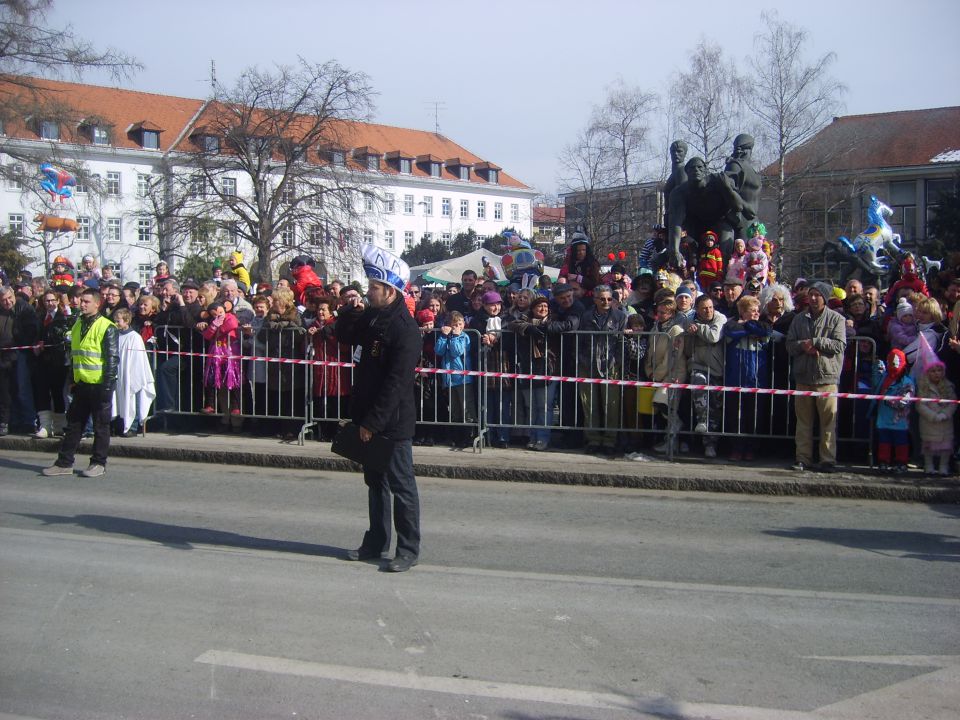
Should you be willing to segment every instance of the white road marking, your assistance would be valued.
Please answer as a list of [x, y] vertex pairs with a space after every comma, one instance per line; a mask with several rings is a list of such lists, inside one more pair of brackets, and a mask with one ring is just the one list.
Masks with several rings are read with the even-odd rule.
[[[695, 592], [837, 601], [868, 602], [930, 606], [960, 607], [960, 598], [936, 597], [824, 591], [773, 587], [725, 585], [704, 583], [692, 583], [583, 575], [556, 574], [506, 570], [494, 570], [454, 566], [438, 566], [420, 563], [415, 571], [418, 575], [426, 573], [473, 577], [631, 588], [688, 593]], [[359, 572], [369, 570], [361, 563], [344, 563], [341, 559], [279, 551], [230, 547], [192, 542], [191, 546], [196, 551], [279, 559], [286, 561], [322, 564]], [[181, 552], [167, 548], [155, 541], [131, 538], [41, 530], [0, 528], [0, 535], [19, 535], [34, 538], [56, 539], [77, 542], [138, 546], [164, 552]]]
[[636, 696], [481, 680], [417, 675], [410, 673], [329, 664], [216, 650], [210, 650], [196, 658], [195, 662], [254, 671], [411, 690], [519, 701], [546, 703], [587, 708], [642, 712], [678, 719], [709, 718], [713, 720], [811, 720], [809, 713], [782, 710], [703, 703], [688, 703], [659, 696]]

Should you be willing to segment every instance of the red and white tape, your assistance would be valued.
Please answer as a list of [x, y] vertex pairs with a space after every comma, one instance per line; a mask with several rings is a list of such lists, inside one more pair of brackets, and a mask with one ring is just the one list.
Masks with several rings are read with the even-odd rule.
[[[733, 386], [628, 380], [501, 372], [418, 367], [414, 370], [421, 374], [451, 375], [514, 380], [530, 380], [597, 385], [609, 385], [626, 387], [657, 388], [718, 392], [731, 392], [755, 395], [814, 397], [835, 397], [839, 399], [866, 400], [898, 400], [942, 404], [960, 404], [960, 400], [906, 396], [879, 395], [870, 393], [830, 392], [772, 388], [760, 388]], [[163, 350], [157, 354], [262, 362], [296, 365], [348, 368], [356, 366], [354, 362], [316, 360], [236, 355], [225, 356], [189, 352]], [[8, 347], [1, 350], [25, 350], [42, 345]]]

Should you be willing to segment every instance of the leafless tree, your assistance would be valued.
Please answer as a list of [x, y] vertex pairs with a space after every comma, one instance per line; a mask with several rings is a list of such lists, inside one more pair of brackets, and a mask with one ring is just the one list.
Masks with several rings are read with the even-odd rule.
[[751, 74], [747, 81], [746, 103], [759, 121], [767, 142], [775, 148], [775, 160], [778, 170], [776, 179], [778, 240], [781, 247], [789, 224], [787, 196], [788, 186], [803, 179], [807, 173], [803, 171], [785, 173], [785, 157], [815, 135], [839, 112], [840, 99], [846, 88], [829, 74], [829, 70], [836, 57], [834, 53], [826, 53], [808, 64], [804, 54], [808, 38], [806, 31], [778, 18], [777, 14], [764, 12], [763, 17], [766, 28], [755, 39], [755, 53], [749, 60]]
[[598, 138], [609, 146], [611, 160], [615, 163], [619, 178], [624, 186], [639, 182], [652, 155], [649, 141], [651, 117], [658, 107], [658, 95], [635, 86], [628, 86], [621, 78], [607, 88], [606, 101], [593, 109], [590, 126], [597, 134]]
[[215, 96], [200, 116], [186, 164], [196, 186], [186, 210], [193, 218], [209, 218], [256, 247], [261, 280], [271, 281], [273, 259], [299, 251], [312, 251], [334, 238], [338, 253], [355, 253], [359, 214], [365, 211], [366, 198], [377, 201], [376, 193], [364, 179], [366, 167], [358, 165], [350, 155], [356, 121], [367, 120], [372, 112], [373, 91], [367, 75], [347, 70], [334, 62], [316, 65], [301, 58], [296, 66], [278, 66], [271, 70], [252, 68], [244, 71], [232, 89], [217, 85]]
[[[43, 76], [63, 76], [69, 74], [79, 77], [87, 70], [107, 71], [116, 80], [127, 77], [141, 66], [134, 58], [115, 49], [99, 50], [88, 41], [76, 36], [71, 27], [53, 28], [47, 26], [48, 14], [54, 0], [0, 0], [0, 123], [15, 124], [29, 117], [41, 117], [66, 124], [75, 118], [76, 108], [71, 108], [58, 99], [57, 93], [36, 78]], [[36, 160], [14, 141], [0, 137], [0, 152], [18, 160]], [[59, 160], [52, 149], [46, 159]], [[1, 166], [0, 173], [9, 172], [8, 166]]]
[[138, 224], [142, 221], [148, 220], [150, 224], [150, 247], [157, 255], [158, 259], [166, 261], [172, 270], [177, 264], [176, 260], [186, 258], [191, 231], [197, 230], [197, 220], [192, 213], [187, 212], [191, 197], [191, 189], [188, 176], [176, 172], [169, 157], [165, 157], [155, 165], [153, 173], [138, 177], [137, 194], [137, 204], [127, 215], [127, 219]]
[[691, 150], [689, 157], [698, 156], [703, 158], [711, 169], [718, 170], [722, 168], [736, 134], [744, 130], [740, 79], [734, 62], [725, 58], [721, 46], [702, 39], [690, 54], [688, 69], [675, 75], [669, 90], [670, 106], [679, 131], [678, 138], [687, 142]]
[[570, 227], [582, 226], [589, 236], [596, 240], [602, 236], [602, 229], [611, 217], [618, 216], [621, 210], [618, 204], [609, 202], [607, 189], [616, 185], [620, 177], [615, 150], [597, 127], [590, 125], [580, 133], [576, 141], [564, 147], [558, 158], [561, 173], [559, 181], [562, 192], [572, 197], [567, 200], [566, 222]]

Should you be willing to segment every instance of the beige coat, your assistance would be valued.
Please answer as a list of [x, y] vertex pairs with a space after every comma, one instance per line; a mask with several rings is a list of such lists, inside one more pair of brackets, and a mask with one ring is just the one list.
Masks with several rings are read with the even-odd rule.
[[[957, 409], [957, 404], [941, 404], [916, 402], [919, 419], [919, 427], [921, 439], [925, 442], [936, 443], [953, 442], [953, 415]], [[943, 399], [956, 399], [956, 394], [951, 382], [945, 379], [939, 385], [933, 386], [926, 377], [921, 377], [918, 383], [918, 396]], [[938, 419], [941, 414], [946, 416], [945, 420]]]

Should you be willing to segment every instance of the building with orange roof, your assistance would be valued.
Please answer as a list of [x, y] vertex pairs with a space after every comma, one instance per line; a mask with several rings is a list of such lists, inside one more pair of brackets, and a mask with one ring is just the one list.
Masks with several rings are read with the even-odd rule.
[[[112, 264], [124, 280], [148, 281], [160, 256], [174, 266], [190, 252], [188, 229], [184, 228], [174, 250], [157, 247], [157, 217], [147, 206], [157, 177], [190, 171], [192, 156], [210, 149], [215, 140], [209, 129], [219, 108], [210, 101], [76, 83], [31, 79], [47, 99], [36, 111], [24, 110], [21, 117], [0, 112], [0, 163], [6, 166], [4, 186], [0, 193], [0, 225], [20, 231], [29, 238], [33, 255], [97, 256], [101, 264]], [[361, 242], [372, 242], [400, 254], [425, 238], [450, 243], [457, 234], [473, 229], [481, 241], [511, 226], [529, 238], [532, 234], [532, 200], [536, 192], [491, 160], [480, 157], [449, 138], [433, 132], [358, 122], [342, 122], [336, 130], [337, 142], [317, 150], [314, 162], [339, 165], [367, 189], [364, 206], [332, 239], [330, 229], [292, 226], [284, 229], [282, 241], [286, 255], [308, 254], [316, 257], [329, 279], [353, 280], [362, 277], [356, 249]], [[78, 181], [72, 198], [61, 203], [39, 190], [39, 163], [48, 162], [75, 172]], [[39, 241], [31, 221], [39, 213], [71, 216], [78, 221], [78, 232]], [[252, 247], [227, 229], [220, 239], [225, 247], [244, 251], [250, 265]], [[218, 177], [240, 196], [251, 191], [243, 175]], [[11, 87], [1, 89], [8, 96], [19, 91]], [[93, 182], [104, 192], [89, 192]], [[17, 106], [29, 109], [29, 97]], [[35, 267], [44, 268], [41, 257]], [[344, 233], [352, 242], [343, 243]]]

